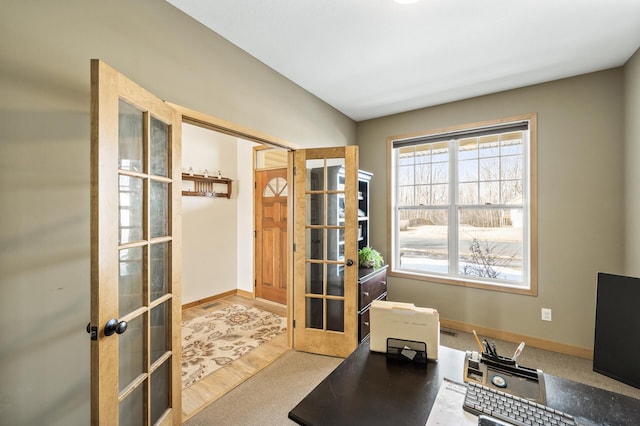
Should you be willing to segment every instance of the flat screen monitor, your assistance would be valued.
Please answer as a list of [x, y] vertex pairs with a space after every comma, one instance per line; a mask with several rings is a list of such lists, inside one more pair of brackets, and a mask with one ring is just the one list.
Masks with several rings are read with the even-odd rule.
[[632, 386], [640, 388], [640, 279], [631, 277], [602, 273], [598, 273], [597, 284], [596, 317], [593, 370], [597, 372]]

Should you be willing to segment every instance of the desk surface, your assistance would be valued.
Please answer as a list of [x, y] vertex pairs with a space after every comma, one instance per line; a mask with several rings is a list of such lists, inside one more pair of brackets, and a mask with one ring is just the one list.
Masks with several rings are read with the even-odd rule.
[[[289, 418], [300, 424], [309, 426], [366, 424], [371, 425], [425, 425], [441, 383], [444, 378], [462, 383], [464, 352], [440, 346], [438, 362], [429, 362], [426, 371], [409, 364], [400, 365], [387, 363], [385, 354], [370, 352], [367, 339], [306, 397], [289, 414]], [[547, 405], [580, 418], [588, 419], [597, 424], [621, 425], [640, 424], [640, 400], [553, 376], [545, 374]]]

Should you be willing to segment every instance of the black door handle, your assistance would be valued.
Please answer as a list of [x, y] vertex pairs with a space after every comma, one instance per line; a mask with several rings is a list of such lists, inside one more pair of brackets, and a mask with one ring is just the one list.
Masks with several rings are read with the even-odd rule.
[[349, 259], [347, 259], [346, 264], [348, 266], [352, 266], [354, 264], [353, 260]]
[[126, 321], [119, 321], [116, 319], [110, 319], [105, 325], [104, 332], [105, 336], [110, 336], [115, 333], [120, 335], [126, 331], [128, 325]]

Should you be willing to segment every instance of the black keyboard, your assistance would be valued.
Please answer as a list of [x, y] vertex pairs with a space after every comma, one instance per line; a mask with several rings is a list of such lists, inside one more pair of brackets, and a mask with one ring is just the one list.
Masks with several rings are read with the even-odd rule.
[[575, 425], [577, 424], [573, 416], [567, 414], [544, 405], [478, 384], [469, 382], [463, 408], [467, 411], [475, 415], [487, 415], [517, 426], [534, 425]]

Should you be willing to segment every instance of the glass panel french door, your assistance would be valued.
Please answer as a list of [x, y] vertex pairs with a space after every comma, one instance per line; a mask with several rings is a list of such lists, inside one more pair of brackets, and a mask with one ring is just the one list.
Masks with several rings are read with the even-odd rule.
[[180, 169], [180, 118], [178, 113], [166, 104], [100, 61], [94, 60], [92, 64], [92, 203], [92, 271], [91, 309], [92, 345], [92, 424], [136, 425], [181, 424], [181, 375], [180, 231], [179, 212], [181, 200]]
[[301, 150], [295, 151], [295, 195], [294, 310], [294, 348], [298, 350], [335, 356], [348, 356], [357, 346], [357, 178], [358, 171], [357, 146]]

